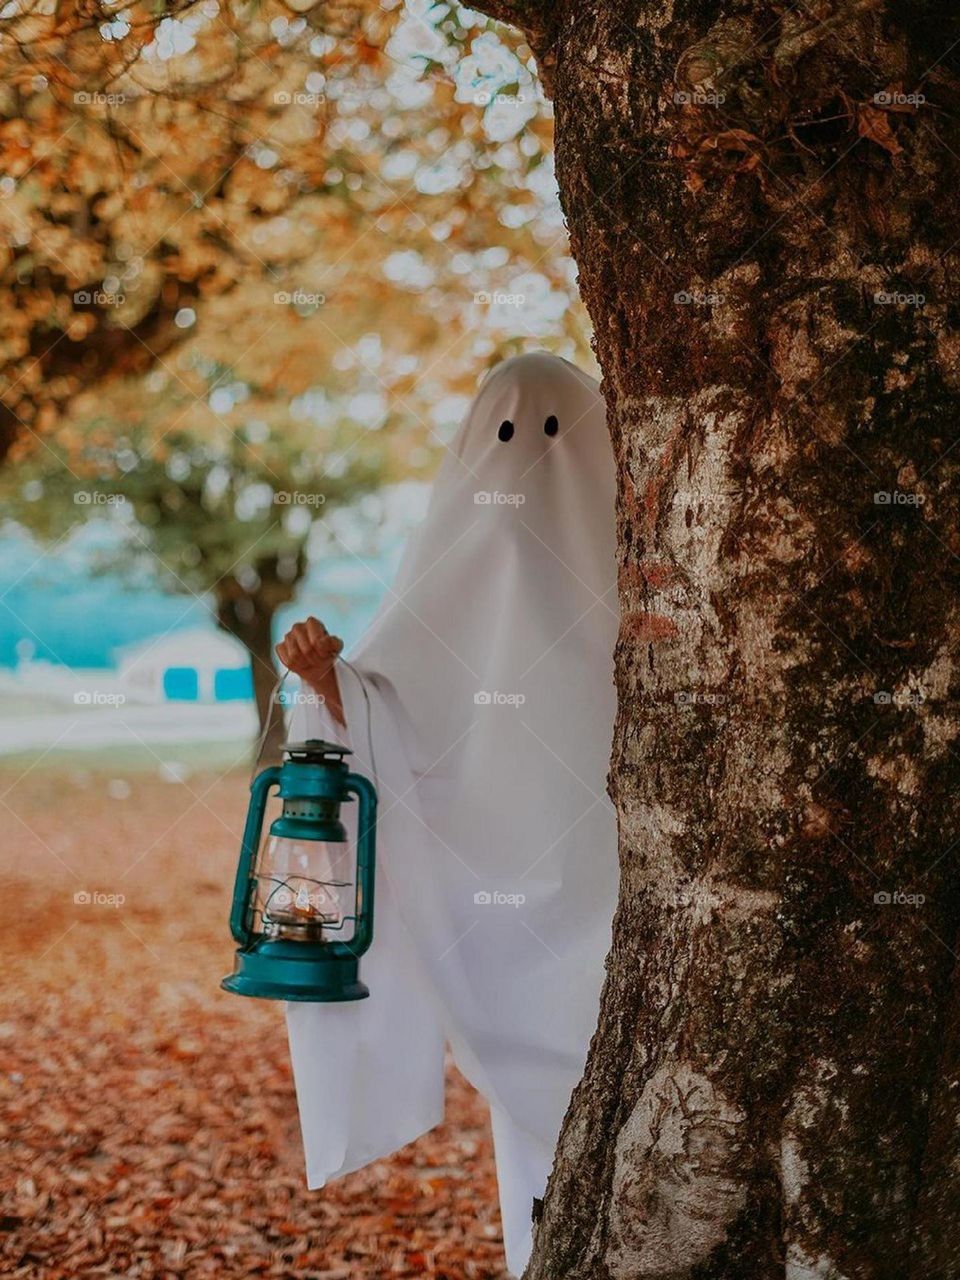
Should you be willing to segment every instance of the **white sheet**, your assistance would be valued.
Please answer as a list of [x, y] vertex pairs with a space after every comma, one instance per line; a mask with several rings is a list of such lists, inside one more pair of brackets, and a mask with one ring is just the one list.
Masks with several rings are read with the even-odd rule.
[[[616, 634], [614, 468], [597, 384], [565, 361], [539, 353], [505, 362], [488, 375], [441, 469], [425, 520], [406, 550], [396, 583], [351, 659], [369, 693], [380, 799], [378, 893], [373, 946], [360, 967], [372, 997], [353, 1006], [288, 1005], [288, 1028], [311, 1187], [394, 1150], [438, 1122], [442, 1113], [443, 1041], [448, 1039], [459, 1067], [491, 1104], [508, 1266], [519, 1275], [529, 1255], [532, 1199], [543, 1193], [559, 1128], [594, 1030], [617, 885], [615, 820], [604, 786], [615, 706], [611, 658]], [[363, 692], [355, 674], [341, 667], [340, 682], [357, 768], [372, 776]], [[300, 706], [290, 736], [331, 736], [335, 728], [316, 708]]]

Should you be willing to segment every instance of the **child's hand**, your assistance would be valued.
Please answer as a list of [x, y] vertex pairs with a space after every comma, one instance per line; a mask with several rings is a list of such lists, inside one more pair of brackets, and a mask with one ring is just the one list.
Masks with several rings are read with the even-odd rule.
[[295, 624], [276, 647], [277, 655], [287, 668], [309, 684], [325, 700], [328, 710], [343, 724], [343, 714], [335, 667], [337, 659], [343, 647], [343, 640], [329, 634], [323, 624], [313, 616], [303, 622]]
[[343, 641], [337, 637], [330, 635], [322, 623], [314, 617], [309, 617], [305, 622], [297, 623], [289, 630], [281, 643], [276, 646], [277, 656], [290, 670], [312, 684], [326, 682], [343, 647]]

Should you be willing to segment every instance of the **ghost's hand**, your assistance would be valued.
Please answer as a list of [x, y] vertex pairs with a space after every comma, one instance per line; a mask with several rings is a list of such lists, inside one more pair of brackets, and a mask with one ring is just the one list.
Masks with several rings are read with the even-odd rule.
[[345, 723], [336, 671], [336, 661], [343, 647], [343, 640], [330, 634], [318, 619], [311, 617], [304, 622], [295, 624], [276, 647], [277, 656], [287, 668], [312, 687], [323, 700], [327, 709], [340, 724]]

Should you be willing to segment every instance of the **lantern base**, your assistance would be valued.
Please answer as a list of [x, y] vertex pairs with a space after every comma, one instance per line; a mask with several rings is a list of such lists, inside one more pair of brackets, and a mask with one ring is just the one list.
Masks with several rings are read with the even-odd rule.
[[328, 947], [284, 940], [260, 941], [253, 949], [236, 951], [234, 973], [222, 979], [221, 988], [232, 993], [249, 997], [287, 1001], [327, 1003], [354, 1001], [369, 997], [369, 990], [359, 978], [359, 959], [353, 956], [333, 956], [316, 953], [327, 951]]

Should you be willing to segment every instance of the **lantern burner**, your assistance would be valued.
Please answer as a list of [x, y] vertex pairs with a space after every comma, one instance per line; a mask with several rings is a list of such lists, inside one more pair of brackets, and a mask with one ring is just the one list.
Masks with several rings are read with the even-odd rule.
[[351, 888], [351, 881], [310, 879], [301, 874], [288, 880], [270, 877], [269, 882], [261, 887], [267, 891], [259, 910], [262, 934], [266, 937], [308, 942], [326, 941], [328, 934], [342, 930], [345, 920], [341, 908], [339, 890]]

